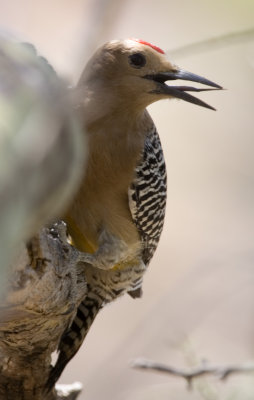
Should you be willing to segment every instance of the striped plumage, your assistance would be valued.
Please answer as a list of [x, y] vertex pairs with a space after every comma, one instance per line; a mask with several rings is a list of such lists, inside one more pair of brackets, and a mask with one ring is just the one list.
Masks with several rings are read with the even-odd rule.
[[166, 200], [166, 167], [160, 139], [155, 127], [154, 126], [145, 139], [143, 155], [141, 163], [136, 168], [136, 175], [134, 180], [129, 189], [129, 200], [130, 208], [133, 220], [140, 234], [143, 245], [143, 251], [142, 258], [146, 266], [151, 259], [157, 247], [159, 241], [163, 226], [165, 214]]
[[209, 108], [207, 104], [186, 92], [206, 90], [185, 86], [169, 86], [164, 83], [168, 80], [179, 79], [195, 81], [219, 88], [216, 84], [203, 78], [179, 69], [167, 60], [163, 51], [157, 47], [143, 41], [133, 39], [123, 41], [114, 41], [107, 43], [98, 50], [87, 65], [76, 88], [79, 109], [84, 115], [89, 148], [89, 153], [86, 174], [78, 192], [64, 218], [74, 244], [80, 251], [80, 261], [84, 263], [84, 271], [88, 287], [87, 295], [80, 305], [75, 318], [60, 340], [58, 360], [51, 372], [47, 385], [48, 389], [52, 387], [69, 361], [77, 352], [98, 312], [104, 305], [127, 292], [133, 297], [140, 297], [143, 276], [158, 244], [164, 221], [166, 201], [166, 171], [162, 148], [158, 134], [146, 107], [157, 100], [174, 97]]

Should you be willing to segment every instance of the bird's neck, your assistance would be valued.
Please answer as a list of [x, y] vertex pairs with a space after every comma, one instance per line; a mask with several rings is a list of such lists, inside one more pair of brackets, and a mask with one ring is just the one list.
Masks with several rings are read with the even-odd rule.
[[88, 130], [88, 132], [93, 125], [104, 123], [109, 123], [110, 125], [112, 120], [115, 125], [119, 125], [124, 124], [131, 127], [141, 123], [142, 124], [147, 115], [146, 108], [148, 104], [141, 101], [139, 97], [128, 96], [125, 92], [121, 93], [120, 90], [110, 90], [110, 87], [101, 85], [97, 86], [98, 82], [94, 81], [95, 82], [82, 82], [78, 84], [73, 93], [75, 104], [78, 104], [80, 111], [85, 119]]
[[137, 114], [128, 113], [128, 111], [123, 112], [119, 110], [115, 110], [115, 112], [110, 113], [87, 125], [87, 130], [88, 140], [92, 157], [103, 157], [105, 161], [110, 160], [113, 156], [115, 164], [123, 165], [126, 161], [126, 165], [130, 165], [131, 159], [135, 166], [141, 154], [144, 144], [145, 137], [151, 129], [152, 121], [146, 110], [141, 113]]
[[144, 146], [144, 139], [152, 128], [153, 122], [146, 109], [141, 107], [137, 107], [131, 102], [127, 102], [124, 97], [120, 101], [116, 101], [115, 97], [109, 93], [108, 98], [105, 95], [105, 90], [102, 90], [101, 96], [96, 96], [94, 88], [87, 87], [85, 98], [80, 96], [80, 111], [83, 115], [85, 128], [88, 140], [89, 150], [87, 177], [95, 173], [97, 177], [103, 179], [107, 176], [112, 176], [119, 175], [119, 180], [125, 173], [132, 174], [140, 159]]

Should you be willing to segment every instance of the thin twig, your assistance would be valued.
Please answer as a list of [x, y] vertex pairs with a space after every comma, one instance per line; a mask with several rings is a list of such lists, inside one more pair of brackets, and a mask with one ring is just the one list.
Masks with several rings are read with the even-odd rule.
[[234, 373], [241, 373], [254, 372], [254, 363], [252, 362], [247, 363], [239, 365], [219, 366], [210, 366], [205, 363], [204, 362], [201, 366], [189, 369], [184, 369], [172, 367], [167, 365], [144, 359], [137, 359], [132, 362], [132, 367], [134, 368], [151, 370], [161, 372], [180, 377], [184, 378], [187, 382], [190, 388], [193, 379], [205, 375], [216, 375], [219, 379], [224, 380], [230, 375]]
[[187, 44], [168, 51], [166, 52], [172, 57], [185, 57], [196, 54], [219, 49], [229, 45], [233, 45], [238, 43], [242, 43], [254, 39], [254, 28], [252, 28], [242, 31], [236, 31], [210, 38], [200, 41], [192, 43]]

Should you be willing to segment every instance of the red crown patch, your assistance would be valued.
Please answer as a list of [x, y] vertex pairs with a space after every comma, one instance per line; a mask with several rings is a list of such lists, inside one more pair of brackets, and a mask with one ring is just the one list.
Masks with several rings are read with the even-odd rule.
[[152, 48], [158, 52], [162, 54], [165, 54], [165, 52], [160, 48], [146, 41], [140, 39], [132, 38], [130, 39], [132, 40], [142, 44], [146, 45]]

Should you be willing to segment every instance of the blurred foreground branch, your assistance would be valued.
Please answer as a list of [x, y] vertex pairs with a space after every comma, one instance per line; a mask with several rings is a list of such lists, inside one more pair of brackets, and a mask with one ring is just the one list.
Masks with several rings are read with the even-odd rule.
[[86, 294], [86, 284], [83, 271], [77, 260], [76, 250], [65, 242], [65, 225], [61, 222], [52, 225], [51, 221], [61, 214], [72, 198], [83, 174], [86, 149], [82, 132], [65, 84], [43, 58], [38, 56], [33, 46], [19, 43], [0, 33], [0, 283], [0, 400], [48, 400], [65, 399], [74, 400], [80, 391], [80, 387], [74, 387], [47, 394], [42, 392], [50, 370], [51, 354], [57, 347], [60, 338], [75, 316], [77, 307]]
[[0, 251], [0, 265], [2, 269], [7, 267], [15, 251], [15, 246], [23, 239], [28, 238], [44, 224], [61, 213], [70, 199], [82, 176], [85, 148], [84, 139], [80, 132], [78, 120], [74, 114], [73, 109], [65, 84], [42, 57], [38, 57], [33, 46], [26, 44], [21, 44], [0, 35]]
[[230, 375], [236, 373], [241, 373], [254, 372], [254, 363], [248, 363], [240, 365], [222, 366], [210, 366], [205, 363], [199, 367], [188, 369], [183, 369], [172, 367], [167, 365], [144, 359], [137, 359], [132, 362], [132, 367], [139, 369], [145, 369], [153, 371], [165, 373], [179, 377], [184, 378], [187, 382], [189, 387], [191, 387], [193, 379], [206, 375], [213, 375], [217, 376], [220, 380], [226, 379]]

